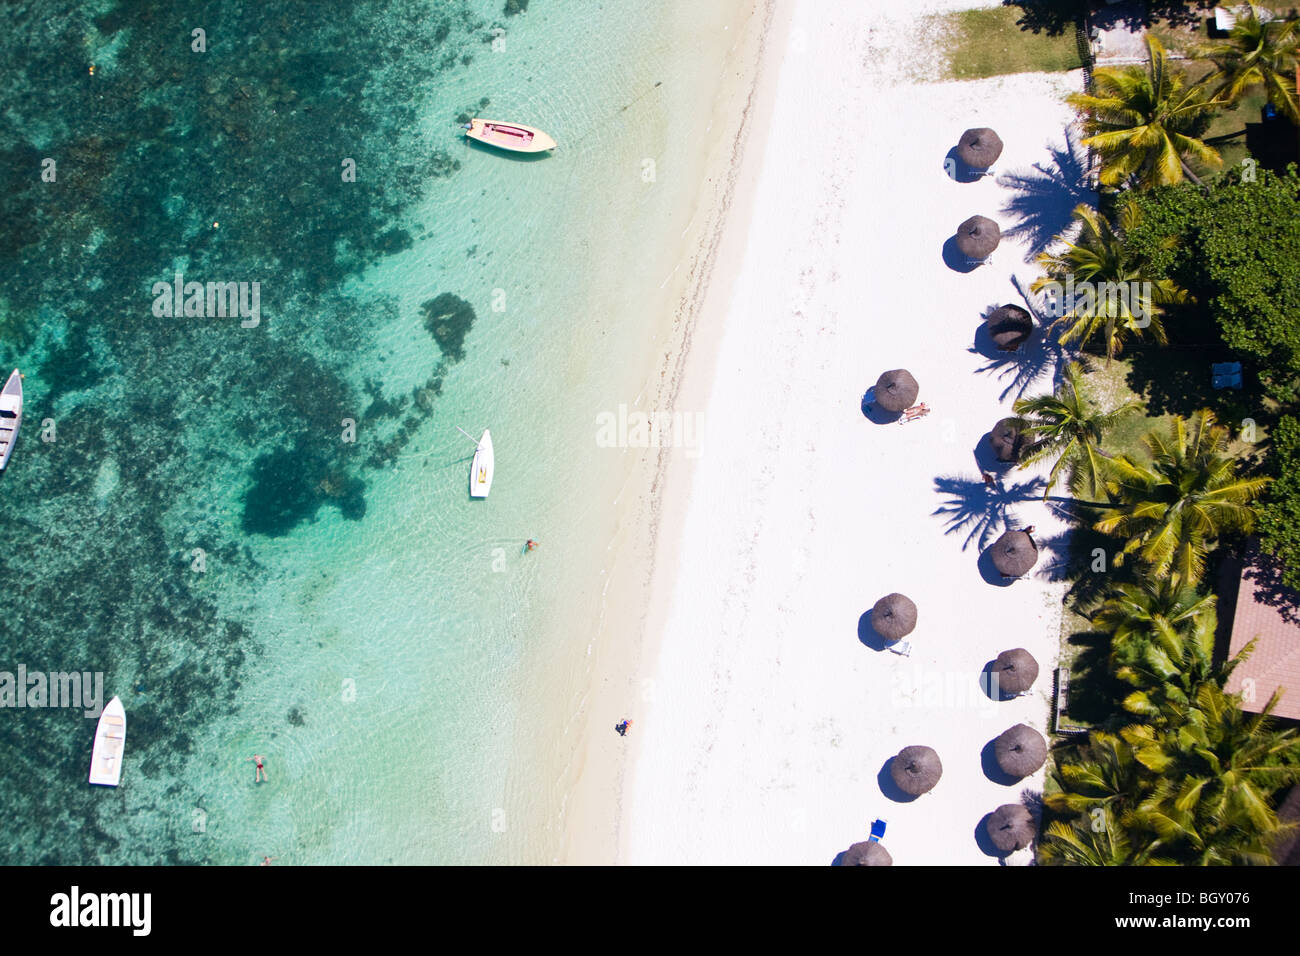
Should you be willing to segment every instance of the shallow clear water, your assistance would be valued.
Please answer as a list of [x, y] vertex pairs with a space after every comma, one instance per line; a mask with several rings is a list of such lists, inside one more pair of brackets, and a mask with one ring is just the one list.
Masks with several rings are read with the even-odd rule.
[[[129, 711], [123, 786], [109, 791], [85, 785], [93, 725], [76, 710], [0, 709], [0, 857], [6, 862], [250, 862], [270, 854], [287, 863], [549, 861], [557, 850], [571, 709], [581, 690], [591, 594], [626, 462], [593, 442], [595, 414], [630, 401], [649, 364], [653, 318], [628, 299], [657, 286], [675, 262], [652, 237], [687, 225], [694, 153], [678, 148], [679, 174], [652, 193], [641, 175], [644, 157], [662, 157], [674, 133], [669, 103], [711, 66], [698, 45], [672, 43], [690, 17], [624, 0], [599, 5], [535, 0], [523, 16], [505, 16], [502, 2], [362, 2], [329, 8], [306, 3], [110, 4], [47, 0], [0, 10], [0, 48], [10, 76], [1, 94], [0, 362], [25, 371], [26, 422], [10, 468], [0, 479], [0, 670], [98, 670]], [[261, 324], [245, 329], [235, 317], [156, 317], [153, 286], [179, 272], [189, 281], [260, 283]], [[553, 156], [528, 161], [465, 145], [456, 122], [466, 113], [536, 123], [562, 144]], [[498, 470], [489, 502], [467, 499], [469, 444], [453, 427], [493, 430]], [[270, 782], [254, 787], [251, 754], [264, 754]], [[41, 181], [43, 159], [55, 159], [55, 181]], [[206, 52], [192, 50], [194, 29], [205, 30]], [[355, 160], [356, 182], [343, 181], [344, 160]]]

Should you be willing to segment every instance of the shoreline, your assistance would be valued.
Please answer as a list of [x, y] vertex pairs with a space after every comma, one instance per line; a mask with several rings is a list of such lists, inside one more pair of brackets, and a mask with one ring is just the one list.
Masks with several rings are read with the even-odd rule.
[[[661, 448], [654, 452], [638, 450], [641, 458], [632, 466], [616, 500], [620, 509], [602, 599], [602, 616], [590, 645], [593, 660], [587, 691], [581, 705], [582, 728], [574, 757], [574, 781], [565, 800], [560, 863], [590, 864], [619, 862], [623, 790], [636, 757], [636, 730], [626, 738], [615, 737], [611, 727], [626, 712], [636, 726], [635, 701], [650, 693], [641, 678], [658, 647], [649, 641], [650, 585], [663, 547], [661, 491], [667, 480], [670, 458], [683, 455], [679, 448]], [[742, 60], [737, 79], [726, 83], [714, 102], [710, 127], [735, 115], [730, 107], [739, 106], [739, 117], [730, 135], [709, 150], [704, 181], [711, 185], [702, 190], [683, 236], [703, 219], [698, 235], [688, 240], [674, 270], [662, 282], [666, 286], [687, 266], [677, 282], [671, 325], [656, 339], [663, 355], [650, 368], [634, 406], [638, 408], [648, 393], [647, 409], [689, 413], [693, 406], [680, 404], [686, 365], [704, 348], [716, 349], [716, 336], [698, 325], [702, 304], [713, 286], [720, 246], [725, 242], [733, 214], [745, 214], [749, 204], [736, 196], [745, 156], [753, 147], [754, 131], [765, 129], [759, 86], [770, 71], [765, 61], [783, 18], [773, 0], [751, 0], [745, 20], [748, 35], [735, 41], [728, 55]]]
[[[737, 281], [754, 214], [754, 206], [772, 126], [779, 77], [790, 39], [793, 8], [787, 4], [770, 11], [750, 101], [754, 112], [748, 140], [735, 153], [728, 199], [719, 219], [713, 254], [697, 295], [695, 337], [677, 358], [674, 397], [681, 407], [705, 411], [727, 328], [724, 321], [705, 322], [712, 309], [723, 310]], [[654, 526], [642, 600], [640, 666], [630, 680], [644, 687], [654, 687], [656, 665], [663, 649], [669, 602], [656, 599], [676, 581], [675, 568], [684, 545], [682, 538], [698, 460], [660, 457], [654, 488], [658, 495], [651, 508]], [[635, 791], [642, 736], [637, 733], [631, 741], [622, 774], [627, 790]], [[628, 862], [628, 830], [619, 826], [615, 862]]]

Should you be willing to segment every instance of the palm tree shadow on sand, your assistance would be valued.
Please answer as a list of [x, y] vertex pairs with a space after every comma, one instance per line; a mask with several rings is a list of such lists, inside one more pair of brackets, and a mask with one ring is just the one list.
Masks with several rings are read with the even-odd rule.
[[1073, 210], [1081, 204], [1097, 207], [1096, 192], [1088, 187], [1087, 150], [1080, 145], [1077, 132], [1067, 127], [1064, 132], [1065, 143], [1050, 144], [1051, 161], [997, 175], [997, 183], [1011, 193], [1001, 211], [1011, 225], [1003, 230], [1003, 236], [1024, 242], [1027, 249], [1025, 261], [1030, 262], [1070, 225], [1073, 219]]
[[988, 333], [977, 330], [975, 343], [967, 350], [972, 354], [980, 355], [988, 361], [976, 370], [977, 374], [989, 373], [1007, 384], [998, 397], [1001, 402], [1012, 396], [1019, 398], [1032, 386], [1041, 380], [1055, 381], [1060, 369], [1068, 360], [1069, 356], [1059, 339], [1059, 330], [1050, 316], [1045, 314], [1038, 299], [1013, 275], [1011, 280], [1026, 309], [1034, 319], [1035, 329], [1026, 342], [1015, 352], [998, 352], [983, 342], [981, 336]]
[[944, 518], [945, 534], [965, 534], [961, 550], [967, 550], [973, 545], [983, 552], [1004, 529], [1022, 526], [1014, 511], [1015, 506], [1040, 499], [1046, 480], [1036, 476], [1022, 482], [1007, 484], [1001, 481], [990, 487], [981, 479], [970, 479], [954, 476], [940, 476], [935, 479], [935, 491], [948, 497], [932, 514]]

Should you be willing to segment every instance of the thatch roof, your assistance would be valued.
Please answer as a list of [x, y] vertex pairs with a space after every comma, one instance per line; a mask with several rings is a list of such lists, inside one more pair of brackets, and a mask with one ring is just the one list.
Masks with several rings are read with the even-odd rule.
[[892, 858], [888, 851], [878, 842], [872, 841], [864, 841], [852, 845], [842, 854], [839, 865], [844, 866], [892, 866]]
[[994, 742], [994, 753], [999, 768], [1005, 773], [1013, 777], [1022, 778], [1035, 772], [1045, 764], [1047, 756], [1047, 743], [1039, 732], [1025, 724], [1017, 724], [998, 736]]
[[1021, 647], [1001, 652], [995, 660], [991, 674], [997, 679], [997, 689], [1006, 694], [1018, 694], [1028, 690], [1032, 685], [1039, 672], [1039, 666], [1035, 658], [1026, 650]]
[[1014, 305], [1003, 305], [992, 312], [985, 320], [990, 336], [999, 350], [1009, 352], [1019, 349], [1033, 332], [1033, 318], [1027, 310]]
[[995, 847], [1004, 855], [1028, 847], [1036, 836], [1036, 829], [1032, 814], [1021, 804], [1007, 804], [999, 807], [988, 816], [986, 830]]
[[959, 250], [970, 259], [985, 259], [997, 248], [1001, 237], [1000, 227], [991, 219], [981, 216], [973, 216], [959, 226], [956, 235], [956, 243]]
[[873, 606], [871, 618], [872, 628], [882, 637], [890, 641], [897, 641], [913, 631], [917, 621], [917, 607], [911, 599], [899, 593], [892, 593], [882, 598]]
[[918, 796], [932, 789], [940, 779], [942, 772], [942, 766], [938, 755], [931, 747], [916, 745], [903, 748], [891, 761], [890, 774], [895, 785], [906, 794]]
[[879, 378], [875, 387], [875, 403], [890, 412], [901, 412], [915, 404], [919, 391], [919, 386], [914, 377], [904, 368], [885, 372]]
[[1004, 418], [996, 423], [990, 431], [990, 439], [993, 450], [999, 460], [1007, 462], [1015, 462], [1019, 460], [1021, 450], [1024, 444], [1024, 436], [1022, 432], [1022, 422], [1016, 418]]
[[973, 169], [986, 169], [992, 166], [1002, 153], [1004, 144], [996, 132], [989, 128], [973, 128], [965, 131], [958, 141], [957, 152], [962, 162]]
[[993, 565], [1004, 578], [1016, 578], [1028, 573], [1036, 564], [1038, 556], [1038, 549], [1029, 534], [1022, 530], [1014, 530], [1005, 532], [990, 548]]

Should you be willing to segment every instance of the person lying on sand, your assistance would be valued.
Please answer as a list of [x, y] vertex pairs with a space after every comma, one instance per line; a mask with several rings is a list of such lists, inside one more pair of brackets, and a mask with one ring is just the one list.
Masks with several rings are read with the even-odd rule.
[[900, 422], [905, 423], [924, 416], [930, 412], [928, 405], [924, 403], [919, 403], [921, 404], [910, 407], [904, 411], [903, 416]]

